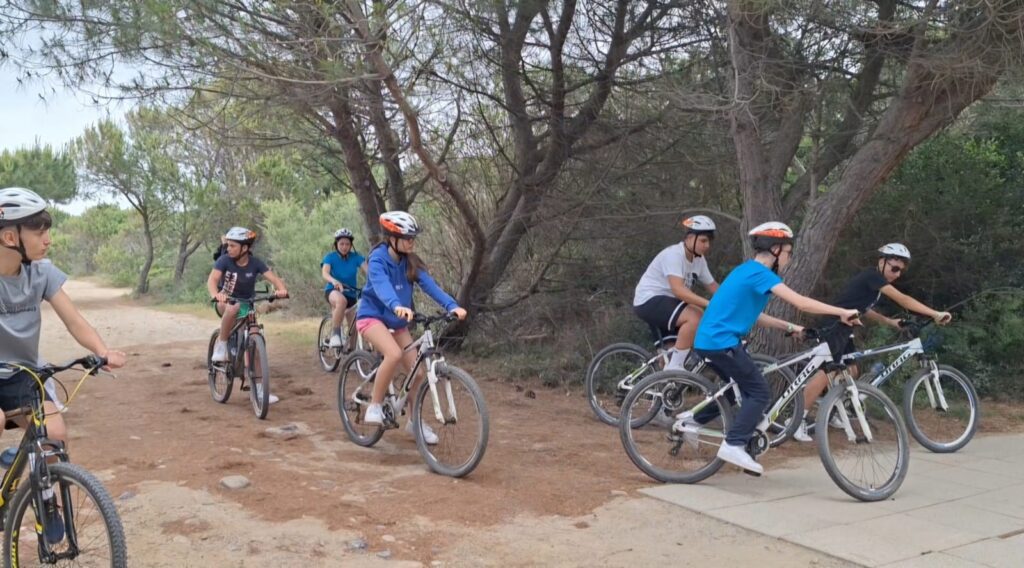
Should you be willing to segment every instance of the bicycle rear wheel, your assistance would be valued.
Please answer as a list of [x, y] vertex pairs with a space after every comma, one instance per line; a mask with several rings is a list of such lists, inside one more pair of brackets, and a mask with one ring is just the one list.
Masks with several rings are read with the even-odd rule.
[[330, 341], [333, 330], [332, 320], [329, 316], [322, 319], [319, 330], [317, 344], [317, 349], [318, 359], [322, 369], [326, 372], [330, 373], [336, 370], [340, 361], [342, 353], [342, 347], [330, 347]]
[[[815, 435], [821, 460], [829, 476], [844, 492], [861, 501], [877, 501], [889, 498], [899, 489], [907, 473], [909, 465], [909, 434], [897, 406], [877, 388], [866, 384], [856, 383], [857, 395], [853, 392], [852, 380], [834, 385], [819, 408]], [[845, 427], [841, 429], [829, 428], [829, 421], [834, 412]], [[858, 402], [863, 412], [859, 416], [854, 407]]]
[[933, 377], [931, 370], [925, 369], [906, 383], [903, 398], [903, 411], [909, 431], [922, 446], [935, 453], [949, 453], [957, 451], [970, 442], [977, 430], [980, 414], [978, 395], [971, 381], [962, 373], [950, 366], [938, 365], [937, 378]]
[[269, 409], [269, 385], [270, 381], [268, 357], [264, 337], [257, 333], [249, 335], [246, 351], [247, 355], [246, 371], [250, 387], [250, 397], [254, 413], [260, 419], [265, 419]]
[[357, 350], [353, 352], [342, 362], [339, 374], [337, 398], [339, 414], [346, 433], [352, 442], [365, 447], [374, 446], [384, 434], [383, 426], [363, 423], [367, 405], [370, 403], [374, 383], [373, 379], [377, 362], [374, 356], [364, 351]]
[[[585, 388], [588, 401], [594, 413], [601, 422], [614, 426], [618, 425], [619, 417], [623, 401], [630, 388], [645, 377], [657, 370], [651, 365], [647, 365], [653, 356], [640, 346], [629, 343], [617, 343], [606, 347], [597, 353], [588, 366], [585, 376]], [[652, 405], [646, 414], [636, 413], [635, 418], [640, 421], [649, 421], [656, 413], [658, 409], [651, 400]]]
[[674, 420], [666, 425], [656, 421], [649, 421], [638, 427], [631, 427], [633, 414], [638, 411], [642, 414], [648, 413], [649, 400], [657, 399], [674, 415], [691, 409], [708, 399], [716, 392], [715, 386], [705, 378], [686, 371], [672, 370], [654, 373], [636, 384], [625, 398], [619, 425], [620, 439], [629, 458], [643, 472], [655, 480], [668, 483], [697, 483], [716, 473], [724, 463], [716, 456], [731, 421], [731, 408], [724, 404], [715, 417], [695, 429], [680, 431], [674, 429]]
[[208, 374], [208, 381], [213, 400], [219, 403], [226, 403], [230, 397], [233, 385], [233, 379], [228, 371], [229, 365], [228, 363], [215, 364], [212, 360], [212, 356], [215, 343], [220, 332], [215, 331], [212, 335], [209, 343], [207, 360]]
[[[482, 392], [472, 377], [461, 369], [442, 362], [436, 366], [438, 380], [433, 391], [430, 386], [426, 379], [417, 391], [413, 406], [412, 417], [417, 448], [433, 472], [452, 477], [464, 477], [475, 469], [485, 454], [489, 436], [489, 414]], [[439, 443], [432, 445], [426, 444], [420, 424], [435, 430]]]
[[[104, 487], [94, 476], [79, 466], [68, 463], [56, 463], [48, 466], [56, 501], [57, 515], [37, 515], [42, 497], [32, 489], [33, 483], [23, 482], [11, 502], [4, 536], [5, 566], [9, 568], [48, 565], [77, 565], [121, 568], [128, 565], [124, 531], [114, 503]], [[63, 538], [58, 542], [49, 544], [43, 534], [47, 532], [47, 524], [56, 521], [64, 524]]]

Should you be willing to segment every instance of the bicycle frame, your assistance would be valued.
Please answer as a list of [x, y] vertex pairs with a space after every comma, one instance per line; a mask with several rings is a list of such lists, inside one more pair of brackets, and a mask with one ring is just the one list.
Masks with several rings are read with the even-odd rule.
[[407, 375], [400, 388], [396, 390], [394, 384], [389, 385], [389, 395], [395, 398], [394, 406], [398, 409], [404, 408], [421, 365], [426, 362], [426, 373], [436, 418], [440, 424], [457, 423], [457, 411], [455, 407], [454, 398], [450, 385], [446, 385], [446, 397], [451, 413], [451, 417], [445, 417], [442, 412], [439, 396], [436, 385], [438, 381], [437, 366], [445, 362], [444, 358], [436, 348], [433, 337], [433, 332], [427, 325], [423, 334], [403, 349], [403, 353], [417, 349], [418, 354], [412, 369]]
[[[766, 432], [769, 425], [777, 419], [782, 410], [816, 372], [832, 362], [833, 358], [829, 345], [822, 341], [811, 349], [791, 356], [777, 363], [769, 365], [761, 371], [766, 374], [807, 361], [795, 379], [770, 408], [757, 426], [757, 431]], [[718, 390], [690, 409], [694, 415], [713, 403], [719, 404], [729, 390], [738, 390], [738, 385], [731, 379]], [[870, 429], [863, 412], [857, 390], [856, 381], [848, 380], [848, 388], [852, 390], [852, 398], [858, 420], [868, 441], [872, 440]], [[847, 436], [853, 441], [855, 435], [849, 425], [849, 418], [841, 407], [840, 413]], [[701, 428], [701, 433], [710, 434], [715, 432]], [[842, 372], [844, 378], [849, 378], [844, 366]], [[833, 381], [830, 377], [830, 386], [833, 386]]]
[[842, 358], [844, 362], [854, 362], [892, 352], [901, 351], [903, 352], [894, 360], [877, 376], [870, 382], [872, 386], [880, 387], [890, 379], [898, 369], [904, 365], [910, 358], [916, 357], [920, 359], [922, 367], [927, 368], [932, 378], [924, 384], [931, 408], [939, 408], [943, 411], [947, 411], [949, 407], [939, 380], [938, 367], [934, 360], [927, 356], [922, 341], [919, 337], [906, 342], [848, 354]]

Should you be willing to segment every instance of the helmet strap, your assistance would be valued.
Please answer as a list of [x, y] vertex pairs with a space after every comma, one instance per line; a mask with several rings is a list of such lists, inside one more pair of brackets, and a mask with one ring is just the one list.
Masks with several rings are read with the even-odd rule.
[[1, 245], [5, 248], [16, 251], [21, 255], [21, 264], [27, 266], [31, 264], [31, 261], [28, 257], [21, 234], [22, 226], [19, 224], [15, 225], [18, 236], [18, 242], [17, 246]]
[[[690, 255], [695, 259], [703, 256], [695, 252], [695, 246], [697, 238], [697, 233], [688, 233], [684, 238], [683, 245], [684, 243], [684, 250], [690, 253]], [[686, 243], [687, 239], [692, 235], [694, 235], [693, 248], [687, 246]]]

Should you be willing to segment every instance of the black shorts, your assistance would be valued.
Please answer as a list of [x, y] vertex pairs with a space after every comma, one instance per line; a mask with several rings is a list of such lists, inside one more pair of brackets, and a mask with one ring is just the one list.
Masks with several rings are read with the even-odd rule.
[[823, 338], [828, 344], [833, 356], [834, 362], [840, 362], [842, 356], [855, 352], [857, 349], [852, 333], [853, 333], [852, 327], [839, 323], [825, 334]]
[[675, 297], [663, 296], [657, 296], [633, 308], [636, 315], [648, 325], [656, 339], [662, 339], [668, 336], [675, 336], [678, 332], [679, 327], [676, 323], [687, 304]]
[[[346, 301], [346, 309], [350, 308], [356, 304], [356, 299], [352, 297], [342, 294]], [[326, 302], [330, 305], [330, 294], [338, 289], [332, 288], [332, 289], [324, 291], [324, 297]]]
[[[39, 385], [28, 373], [22, 371], [6, 379], [0, 379], [0, 409], [6, 412], [28, 406], [39, 399], [40, 392]], [[44, 389], [45, 400], [52, 400], [48, 393]]]

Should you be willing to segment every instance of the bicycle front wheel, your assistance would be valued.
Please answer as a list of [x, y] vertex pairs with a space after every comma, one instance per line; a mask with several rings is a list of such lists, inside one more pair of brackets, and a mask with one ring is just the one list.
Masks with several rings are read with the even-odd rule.
[[247, 347], [247, 363], [246, 370], [250, 387], [250, 397], [254, 413], [261, 420], [266, 418], [270, 404], [269, 399], [269, 389], [270, 379], [268, 358], [265, 340], [261, 334], [253, 334], [249, 336]]
[[[436, 366], [438, 379], [433, 390], [425, 379], [416, 394], [411, 417], [413, 422], [417, 448], [433, 472], [452, 477], [464, 477], [475, 469], [483, 457], [486, 450], [489, 434], [489, 414], [482, 392], [472, 377], [461, 369], [442, 362]], [[422, 427], [432, 429], [437, 437], [437, 444], [427, 444]]]
[[[41, 496], [32, 489], [33, 483], [23, 482], [10, 503], [4, 538], [5, 564], [6, 568], [49, 565], [74, 565], [119, 568], [127, 566], [127, 555], [124, 531], [114, 503], [104, 487], [94, 476], [79, 466], [68, 463], [57, 463], [48, 466], [56, 503], [56, 512], [44, 515], [37, 514]], [[55, 543], [50, 523], [63, 523], [62, 537]], [[44, 533], [52, 533], [48, 539]]]
[[[844, 382], [834, 386], [822, 402], [817, 415], [815, 438], [818, 444], [819, 455], [828, 474], [843, 491], [860, 501], [877, 501], [889, 498], [898, 490], [907, 474], [909, 465], [909, 434], [897, 407], [880, 389], [857, 382], [855, 395], [851, 384]], [[829, 428], [829, 421], [834, 412], [843, 428]]]
[[[597, 353], [588, 366], [585, 377], [585, 388], [588, 401], [594, 413], [601, 422], [614, 426], [618, 425], [622, 402], [631, 387], [645, 377], [657, 370], [647, 363], [654, 357], [641, 347], [630, 343], [617, 343], [606, 347]], [[635, 418], [639, 420], [650, 420], [656, 413], [658, 409], [652, 406], [645, 414], [637, 413]]]
[[233, 385], [233, 379], [228, 371], [229, 365], [228, 363], [215, 364], [212, 360], [212, 355], [219, 333], [215, 331], [212, 335], [209, 343], [207, 360], [208, 370], [208, 381], [213, 400], [219, 403], [226, 403], [230, 397]]
[[[624, 400], [619, 426], [620, 438], [628, 457], [640, 470], [657, 481], [668, 483], [697, 483], [716, 473], [724, 463], [717, 458], [717, 452], [730, 425], [731, 409], [726, 406], [724, 412], [715, 411], [716, 403], [712, 402], [705, 412], [699, 412], [698, 416], [705, 415], [703, 424], [688, 426], [680, 430], [674, 429], [675, 415], [692, 409], [697, 405], [706, 401], [716, 392], [715, 386], [705, 378], [686, 371], [671, 370], [654, 373], [634, 386]], [[667, 421], [651, 420], [639, 426], [632, 426], [634, 413], [646, 414], [652, 399], [658, 399], [671, 416]]]
[[371, 399], [374, 383], [373, 379], [377, 362], [374, 356], [364, 351], [358, 350], [351, 353], [343, 362], [340, 369], [337, 396], [338, 410], [346, 433], [352, 442], [365, 447], [373, 446], [380, 440], [384, 432], [383, 426], [362, 422]]
[[903, 400], [904, 414], [910, 432], [919, 443], [930, 451], [938, 453], [949, 453], [957, 451], [970, 442], [977, 430], [980, 414], [978, 395], [971, 381], [962, 373], [950, 366], [939, 365], [936, 376], [927, 368], [906, 383]]
[[323, 318], [320, 325], [317, 342], [317, 351], [318, 359], [322, 369], [326, 372], [330, 373], [336, 370], [340, 361], [342, 349], [341, 347], [330, 347], [330, 341], [333, 330], [332, 318], [328, 316]]

